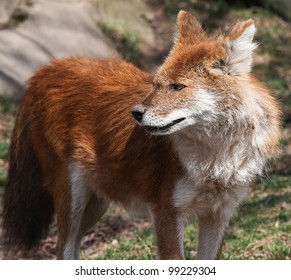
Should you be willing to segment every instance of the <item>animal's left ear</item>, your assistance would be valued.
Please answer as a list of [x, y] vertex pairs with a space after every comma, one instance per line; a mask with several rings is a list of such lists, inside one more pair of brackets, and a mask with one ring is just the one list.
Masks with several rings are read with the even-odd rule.
[[237, 23], [232, 30], [228, 36], [226, 41], [228, 56], [228, 72], [230, 75], [237, 76], [249, 73], [251, 70], [252, 63], [253, 51], [258, 45], [253, 42], [253, 38], [256, 31], [253, 19], [250, 19], [245, 21]]
[[175, 43], [179, 43], [183, 45], [191, 45], [196, 43], [199, 42], [207, 37], [206, 33], [205, 33], [197, 19], [192, 15], [189, 13], [182, 10], [183, 11], [180, 11], [177, 17], [177, 30], [174, 39]]

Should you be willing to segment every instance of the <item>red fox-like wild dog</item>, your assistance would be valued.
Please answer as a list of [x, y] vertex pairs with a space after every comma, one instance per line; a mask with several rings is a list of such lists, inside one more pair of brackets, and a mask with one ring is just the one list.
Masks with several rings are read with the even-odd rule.
[[154, 223], [159, 259], [183, 259], [183, 227], [193, 218], [197, 219], [199, 227], [198, 259], [219, 259], [225, 231], [232, 213], [247, 195], [256, 175], [260, 175], [268, 158], [275, 155], [280, 137], [280, 111], [274, 98], [266, 87], [251, 75], [252, 55], [256, 45], [252, 40], [256, 29], [252, 20], [237, 23], [228, 35], [208, 36], [194, 17], [186, 12], [182, 11], [178, 14], [177, 31], [172, 49], [165, 61], [154, 76], [139, 70], [132, 65], [117, 58], [102, 60], [74, 57], [54, 61], [50, 65], [40, 68], [28, 83], [27, 93], [20, 107], [12, 137], [8, 178], [4, 196], [3, 227], [7, 251], [27, 251], [35, 247], [46, 234], [54, 213], [56, 213], [59, 231], [57, 255], [59, 259], [78, 259], [81, 237], [102, 217], [111, 201], [115, 201], [134, 211], [143, 211], [150, 214]]

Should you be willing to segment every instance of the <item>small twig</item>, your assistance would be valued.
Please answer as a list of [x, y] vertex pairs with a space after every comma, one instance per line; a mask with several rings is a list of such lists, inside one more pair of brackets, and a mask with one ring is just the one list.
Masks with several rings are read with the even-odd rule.
[[146, 250], [147, 250], [149, 255], [152, 256], [151, 247], [137, 234], [136, 233], [137, 238], [143, 243], [146, 248]]
[[264, 240], [260, 243], [256, 245], [249, 251], [247, 252], [251, 253], [258, 249], [259, 248], [272, 241], [274, 237], [270, 237], [270, 238]]
[[268, 243], [270, 243], [274, 238], [274, 236], [273, 236], [271, 237], [270, 237], [266, 239], [252, 247], [249, 251], [244, 252], [244, 253], [239, 255], [239, 257], [244, 257], [252, 255], [254, 252], [255, 251], [259, 248], [267, 244]]

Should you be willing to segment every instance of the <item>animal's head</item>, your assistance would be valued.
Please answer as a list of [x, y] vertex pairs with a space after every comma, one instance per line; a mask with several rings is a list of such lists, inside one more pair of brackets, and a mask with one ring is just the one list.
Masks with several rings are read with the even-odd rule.
[[132, 111], [134, 117], [150, 133], [159, 135], [172, 133], [190, 126], [209, 125], [216, 125], [226, 118], [232, 118], [233, 111], [242, 104], [243, 83], [250, 79], [249, 74], [251, 70], [252, 54], [256, 46], [252, 41], [256, 29], [252, 19], [237, 23], [228, 35], [224, 35], [209, 37], [194, 16], [182, 10], [178, 15], [177, 22], [177, 32], [172, 50], [162, 66], [158, 70], [153, 81], [153, 91], [143, 102], [135, 107]]

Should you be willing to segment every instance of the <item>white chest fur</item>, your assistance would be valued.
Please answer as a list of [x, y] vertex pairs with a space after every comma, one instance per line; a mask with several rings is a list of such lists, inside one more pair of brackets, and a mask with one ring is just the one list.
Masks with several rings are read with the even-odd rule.
[[175, 186], [175, 191], [173, 195], [173, 202], [175, 207], [182, 209], [185, 214], [185, 218], [202, 215], [206, 211], [216, 212], [225, 215], [230, 215], [237, 206], [247, 195], [251, 183], [257, 175], [261, 174], [265, 160], [260, 154], [258, 150], [249, 143], [248, 139], [239, 134], [236, 135], [237, 139], [230, 137], [219, 138], [210, 143], [189, 134], [176, 134], [173, 138], [175, 147], [186, 174]]

